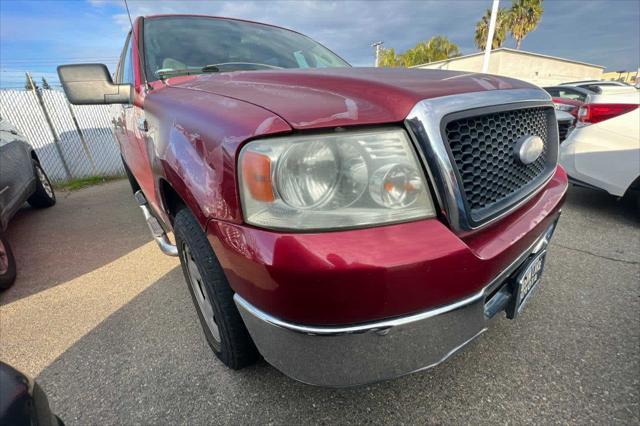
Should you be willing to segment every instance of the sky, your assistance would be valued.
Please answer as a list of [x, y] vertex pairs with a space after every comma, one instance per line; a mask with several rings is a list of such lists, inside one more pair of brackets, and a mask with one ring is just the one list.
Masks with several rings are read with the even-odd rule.
[[[478, 52], [473, 41], [475, 24], [491, 5], [491, 0], [464, 0], [442, 1], [416, 0], [330, 1], [326, 0], [262, 1], [212, 1], [128, 0], [132, 16], [165, 13], [193, 13], [242, 18], [278, 25], [304, 33], [328, 47], [355, 66], [372, 66], [375, 57], [371, 42], [382, 40], [385, 46], [401, 51], [435, 35], [444, 35], [457, 44], [463, 54]], [[86, 62], [102, 62], [114, 69], [129, 26], [123, 0], [0, 0], [0, 87], [24, 87], [24, 71], [30, 71], [36, 80], [46, 77], [51, 84], [57, 84], [56, 65], [63, 63]], [[640, 0], [545, 0], [542, 20], [537, 29], [525, 38], [521, 49], [605, 66], [608, 71], [635, 70], [640, 66]], [[500, 0], [501, 7], [510, 7], [511, 0]], [[504, 47], [515, 47], [514, 40], [508, 40]]]

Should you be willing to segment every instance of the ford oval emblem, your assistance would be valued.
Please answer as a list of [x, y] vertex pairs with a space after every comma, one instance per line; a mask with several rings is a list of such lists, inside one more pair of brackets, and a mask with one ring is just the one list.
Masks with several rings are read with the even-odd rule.
[[522, 163], [526, 165], [533, 163], [539, 158], [543, 151], [544, 147], [544, 142], [541, 137], [537, 136], [526, 135], [518, 139], [514, 147], [514, 152], [515, 158], [519, 160]]

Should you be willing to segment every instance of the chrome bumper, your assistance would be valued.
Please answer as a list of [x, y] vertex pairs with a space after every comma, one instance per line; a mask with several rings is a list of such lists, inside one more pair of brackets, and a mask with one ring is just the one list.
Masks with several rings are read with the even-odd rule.
[[233, 298], [259, 351], [268, 362], [288, 376], [299, 381], [314, 385], [333, 387], [355, 386], [397, 377], [436, 366], [487, 330], [488, 323], [499, 312], [503, 311], [510, 299], [504, 297], [503, 284], [530, 256], [545, 250], [555, 227], [555, 223], [524, 253], [479, 293], [452, 304], [409, 316], [350, 326], [310, 326], [288, 323], [259, 310], [237, 294]]

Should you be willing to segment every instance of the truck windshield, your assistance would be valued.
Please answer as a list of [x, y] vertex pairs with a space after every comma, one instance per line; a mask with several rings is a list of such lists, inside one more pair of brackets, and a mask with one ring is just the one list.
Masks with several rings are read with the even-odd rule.
[[242, 70], [255, 70], [281, 68], [303, 68], [348, 67], [347, 63], [329, 50], [311, 39], [298, 33], [266, 25], [219, 18], [195, 17], [182, 16], [180, 17], [169, 17], [149, 18], [144, 21], [144, 37], [145, 66], [148, 80], [156, 79], [166, 75], [185, 73], [189, 74], [201, 72], [218, 72]]

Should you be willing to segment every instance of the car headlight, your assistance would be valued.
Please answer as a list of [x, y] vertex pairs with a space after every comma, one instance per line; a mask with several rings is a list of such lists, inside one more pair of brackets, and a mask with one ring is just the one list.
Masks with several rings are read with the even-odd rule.
[[315, 230], [360, 227], [436, 216], [435, 209], [428, 190], [427, 182], [405, 131], [401, 129], [374, 129], [365, 131], [348, 131], [322, 135], [291, 136], [259, 140], [248, 143], [241, 151], [239, 161], [239, 174], [241, 201], [246, 222], [257, 226], [274, 229]]

